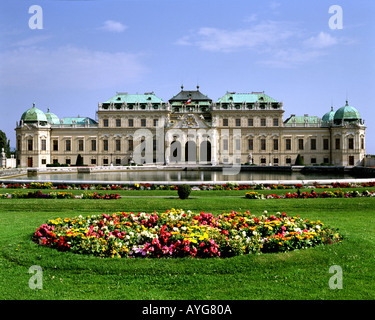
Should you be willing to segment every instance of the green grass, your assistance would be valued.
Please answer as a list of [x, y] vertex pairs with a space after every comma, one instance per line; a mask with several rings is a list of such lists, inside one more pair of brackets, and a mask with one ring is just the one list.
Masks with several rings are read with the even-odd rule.
[[[195, 191], [187, 201], [176, 198], [177, 191], [135, 191], [133, 195], [148, 195], [149, 197], [130, 197], [117, 200], [43, 199], [0, 199], [0, 273], [1, 299], [140, 299], [274, 299], [375, 299], [375, 274], [374, 254], [375, 236], [375, 198], [331, 199], [285, 199], [249, 200], [242, 197], [246, 191]], [[227, 259], [193, 259], [189, 258], [169, 259], [105, 259], [62, 252], [39, 246], [31, 241], [31, 237], [36, 228], [51, 218], [122, 211], [163, 211], [171, 207], [216, 213], [248, 210], [259, 216], [265, 209], [270, 213], [279, 211], [312, 219], [319, 219], [325, 223], [338, 228], [346, 237], [342, 243], [285, 253], [241, 256]], [[43, 290], [31, 290], [27, 284], [31, 276], [28, 272], [31, 265], [40, 265], [43, 270]], [[328, 283], [331, 276], [328, 269], [333, 265], [340, 265], [343, 271], [343, 290], [330, 290]], [[287, 190], [270, 190], [274, 193]]]

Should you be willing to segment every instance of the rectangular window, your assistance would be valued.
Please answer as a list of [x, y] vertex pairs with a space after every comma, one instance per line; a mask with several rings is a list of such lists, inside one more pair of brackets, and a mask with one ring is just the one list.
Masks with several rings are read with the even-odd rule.
[[121, 159], [117, 158], [115, 160], [115, 164], [117, 165], [121, 165]]
[[58, 140], [53, 140], [53, 151], [58, 151]]
[[33, 149], [33, 140], [31, 139], [29, 139], [27, 140], [28, 144], [28, 151], [32, 151]]
[[72, 164], [71, 163], [71, 159], [67, 158], [69, 159], [66, 159], [65, 163], [68, 165]]
[[241, 126], [241, 119], [236, 119], [235, 122], [237, 127]]
[[108, 151], [108, 140], [103, 140], [103, 149], [104, 151]]
[[286, 158], [286, 164], [291, 164], [291, 158]]
[[261, 150], [264, 151], [266, 150], [266, 139], [262, 139], [260, 140], [261, 144]]
[[146, 127], [146, 119], [141, 119], [141, 127]]
[[116, 151], [121, 151], [121, 140], [117, 139], [118, 140], [114, 140], [116, 141], [115, 144]]
[[311, 164], [316, 164], [317, 160], [316, 162], [316, 158], [311, 158]]
[[253, 118], [249, 118], [248, 121], [248, 126], [252, 127], [254, 125], [253, 122]]
[[279, 119], [278, 118], [274, 118], [273, 121], [273, 125], [274, 127], [278, 127], [279, 125]]
[[91, 140], [91, 151], [96, 151], [96, 140]]
[[78, 140], [78, 151], [84, 151], [84, 141], [85, 140], [82, 139]]
[[96, 159], [91, 159], [91, 165], [96, 165]]
[[235, 141], [236, 149], [237, 151], [241, 150], [241, 140], [240, 139], [236, 139]]
[[329, 150], [329, 139], [323, 139], [323, 149], [325, 150]]
[[103, 159], [103, 165], [108, 165], [108, 159]]
[[261, 126], [264, 127], [266, 126], [266, 119], [262, 118], [261, 121]]
[[316, 139], [311, 139], [311, 150], [316, 150]]
[[254, 145], [253, 144], [253, 139], [249, 139], [248, 142], [248, 148], [249, 150], [253, 150]]
[[42, 159], [41, 162], [41, 164], [46, 164], [46, 159]]
[[278, 144], [279, 146], [278, 141], [278, 139], [273, 139], [273, 150], [276, 150], [274, 151], [278, 150]]
[[340, 140], [340, 138], [336, 138], [335, 141], [335, 146], [336, 150], [340, 149], [340, 143], [341, 145]]
[[354, 150], [354, 139], [353, 138], [349, 138], [348, 141], [348, 148], [352, 150], [353, 148]]
[[279, 163], [279, 159], [278, 158], [274, 158], [273, 163], [276, 165], [280, 164]]
[[133, 140], [131, 139], [129, 139], [128, 144], [128, 149], [129, 151], [133, 151]]
[[266, 164], [266, 158], [261, 158], [261, 164]]
[[323, 161], [323, 163], [328, 164], [329, 162], [329, 158], [324, 158]]
[[153, 123], [154, 127], [157, 127], [158, 125], [158, 119], [153, 119]]
[[65, 151], [71, 151], [71, 140], [69, 139], [65, 141]]
[[365, 149], [365, 143], [364, 138], [361, 138], [361, 149]]
[[108, 119], [103, 119], [103, 127], [108, 127], [109, 125]]
[[224, 119], [223, 120], [223, 126], [228, 126], [228, 119], [226, 118]]
[[134, 123], [133, 124], [133, 119], [128, 119], [128, 125], [129, 127], [133, 127]]
[[228, 151], [229, 149], [228, 143], [228, 139], [224, 139], [223, 142], [223, 150]]
[[289, 138], [285, 140], [285, 144], [286, 142], [285, 146], [285, 150], [286, 150], [290, 151], [291, 149], [291, 138], [290, 140]]
[[349, 156], [349, 164], [350, 166], [354, 166], [354, 156]]
[[157, 149], [157, 140], [155, 139], [153, 139], [153, 151], [156, 151]]
[[298, 149], [300, 150], [304, 150], [304, 139], [298, 139]]
[[42, 151], [46, 151], [46, 141], [47, 140], [43, 139], [41, 141], [41, 149]]
[[116, 119], [116, 127], [121, 127], [121, 119]]

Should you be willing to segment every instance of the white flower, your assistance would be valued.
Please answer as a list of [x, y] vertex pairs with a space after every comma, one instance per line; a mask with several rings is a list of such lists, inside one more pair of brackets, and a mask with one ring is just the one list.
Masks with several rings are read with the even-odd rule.
[[294, 228], [294, 231], [298, 233], [301, 233], [303, 231], [299, 228]]

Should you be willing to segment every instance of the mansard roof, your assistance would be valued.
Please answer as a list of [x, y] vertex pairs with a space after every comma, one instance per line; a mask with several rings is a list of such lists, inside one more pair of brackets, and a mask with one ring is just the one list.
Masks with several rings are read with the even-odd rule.
[[297, 116], [293, 114], [283, 122], [286, 124], [294, 123], [297, 124], [306, 124], [304, 123], [313, 124], [318, 124], [321, 120], [321, 118], [317, 116], [310, 116], [306, 115], [302, 116]]
[[274, 102], [276, 103], [279, 102], [264, 93], [264, 90], [263, 92], [241, 93], [231, 92], [227, 92], [222, 98], [218, 99], [217, 103], [235, 103], [233, 104], [246, 102], [247, 103], [253, 103], [257, 102], [261, 103]]
[[94, 120], [88, 117], [65, 117], [61, 119], [63, 124], [69, 125], [74, 124], [96, 124], [98, 123]]
[[192, 90], [186, 91], [188, 90], [183, 90], [183, 86], [181, 86], [181, 91], [170, 99], [169, 100], [170, 103], [177, 102], [185, 102], [189, 99], [194, 102], [195, 101], [203, 101], [212, 102], [212, 98], [211, 100], [207, 95], [202, 94], [199, 90], [199, 86], [197, 86], [197, 90]]
[[117, 92], [117, 94], [113, 97], [104, 102], [105, 104], [114, 103], [126, 103], [130, 104], [139, 103], [160, 103], [164, 101], [153, 93], [155, 92], [151, 92], [142, 94], [131, 94], [119, 92]]

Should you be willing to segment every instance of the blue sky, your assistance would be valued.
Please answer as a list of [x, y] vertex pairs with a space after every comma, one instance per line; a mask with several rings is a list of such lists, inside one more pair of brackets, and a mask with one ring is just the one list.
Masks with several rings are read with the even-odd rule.
[[[105, 101], [119, 92], [140, 93], [154, 91], [156, 95], [166, 101], [180, 91], [181, 84], [188, 90], [194, 90], [198, 83], [201, 91], [215, 101], [229, 91], [244, 92], [261, 91], [284, 103], [284, 120], [291, 114], [323, 116], [333, 104], [335, 110], [343, 106], [347, 97], [349, 104], [357, 108], [367, 125], [366, 153], [375, 154], [375, 126], [372, 121], [375, 117], [373, 93], [375, 84], [374, 55], [374, 24], [375, 2], [370, 0], [346, 1], [306, 1], [286, 0], [262, 1], [236, 0], [232, 1], [212, 0], [145, 0], [39, 1], [2, 0], [0, 4], [0, 90], [1, 106], [0, 127], [11, 140], [11, 146], [15, 146], [15, 126], [24, 111], [31, 107], [33, 102], [45, 112], [48, 108], [59, 117], [80, 115], [94, 118], [98, 102]], [[29, 13], [29, 7], [35, 3], [43, 9], [43, 29], [29, 29], [29, 19], [34, 15]], [[331, 29], [328, 22], [333, 15], [328, 12], [331, 5], [339, 5], [343, 12], [343, 29]]]

